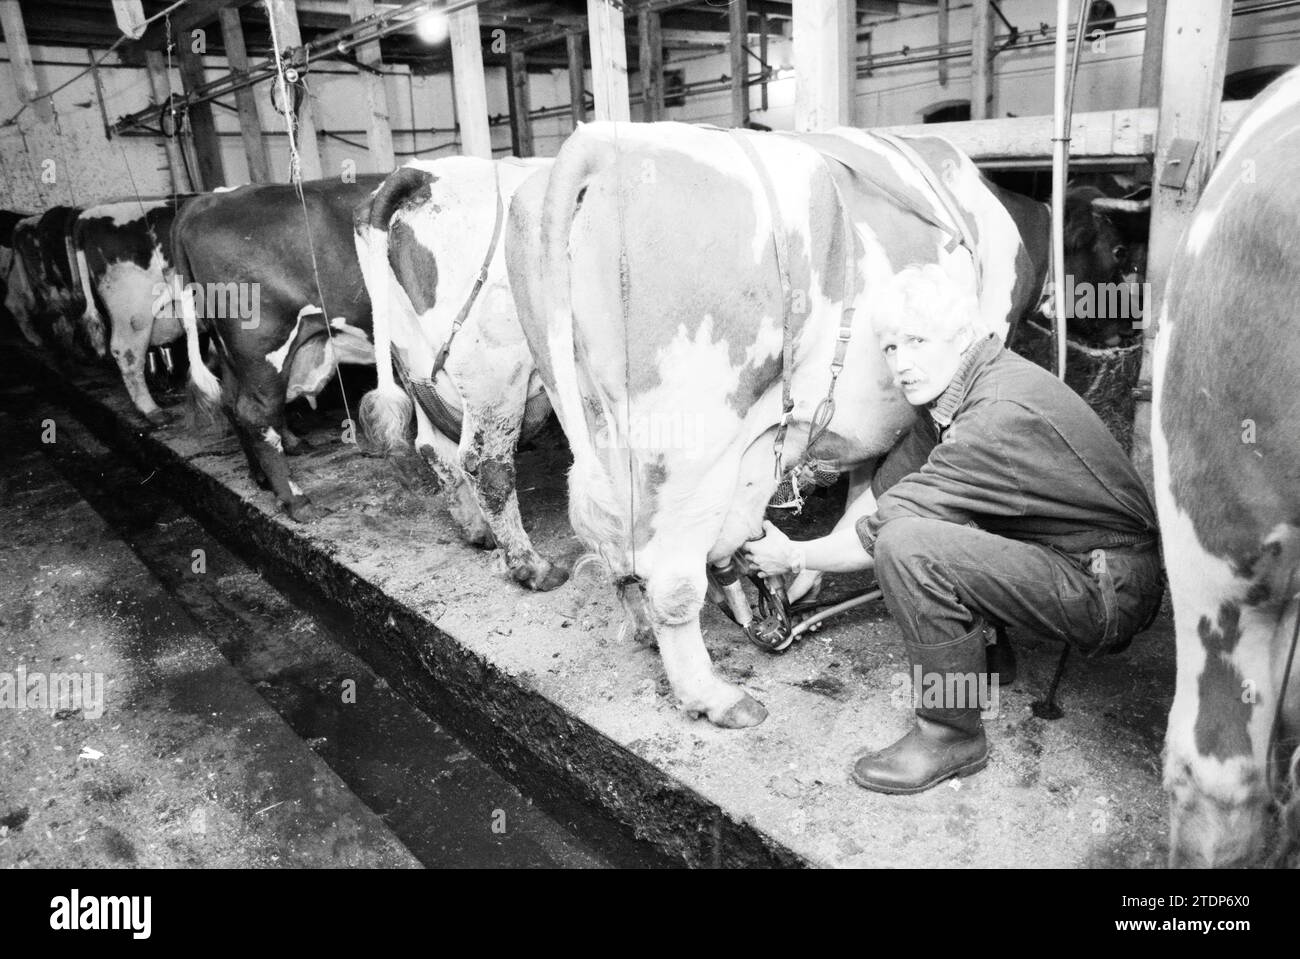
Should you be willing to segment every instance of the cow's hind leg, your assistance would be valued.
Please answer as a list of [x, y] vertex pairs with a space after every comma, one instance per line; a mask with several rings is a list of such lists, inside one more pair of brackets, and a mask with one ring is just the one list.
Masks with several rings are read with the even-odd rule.
[[226, 415], [245, 455], [249, 470], [250, 477], [256, 486], [265, 491], [271, 491], [271, 484], [259, 460], [252, 441], [252, 436], [242, 427], [231, 407], [223, 407], [223, 411]]
[[703, 640], [699, 617], [707, 586], [704, 558], [701, 554], [696, 563], [688, 564], [675, 562], [650, 574], [646, 579], [645, 596], [664, 668], [674, 692], [683, 708], [693, 716], [703, 715], [716, 725], [727, 728], [742, 728], [760, 724], [767, 716], [766, 708], [742, 689], [717, 675]]
[[481, 404], [472, 397], [466, 397], [459, 454], [459, 465], [497, 544], [501, 547], [513, 579], [531, 589], [541, 591], [551, 590], [563, 584], [567, 578], [567, 571], [539, 554], [524, 529], [519, 509], [516, 481], [515, 454], [522, 425], [524, 406], [523, 383], [515, 383], [510, 395], [498, 397], [491, 407]]
[[297, 522], [307, 522], [318, 517], [321, 513], [291, 478], [281, 436], [284, 425], [284, 389], [281, 383], [269, 380], [255, 390], [241, 389], [235, 400], [233, 418], [250, 462], [250, 467], [254, 480], [258, 480], [259, 468], [271, 491], [285, 508], [289, 516]]
[[443, 491], [448, 509], [469, 544], [486, 548], [497, 546], [490, 527], [478, 506], [477, 500], [459, 464], [459, 446], [434, 427], [424, 412], [417, 405], [415, 412], [417, 422], [416, 449], [438, 478]]
[[134, 406], [154, 426], [165, 426], [169, 420], [168, 415], [158, 407], [148, 388], [145, 373], [150, 341], [151, 321], [125, 314], [120, 321], [113, 324], [110, 342], [110, 351], [119, 368], [124, 385]]

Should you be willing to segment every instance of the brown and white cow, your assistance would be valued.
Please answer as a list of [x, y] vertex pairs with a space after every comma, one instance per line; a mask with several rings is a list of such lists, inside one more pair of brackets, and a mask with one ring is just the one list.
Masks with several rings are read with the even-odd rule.
[[1300, 155], [1300, 70], [1293, 70], [1261, 94], [1241, 121], [1223, 153], [1174, 256], [1160, 313], [1154, 360], [1153, 446], [1155, 491], [1177, 634], [1177, 684], [1166, 736], [1165, 785], [1170, 795], [1172, 864], [1202, 866], [1243, 865], [1260, 860], [1276, 828], [1269, 806], [1290, 772], [1291, 808], [1281, 819], [1293, 848], [1300, 848], [1300, 751], [1300, 655], [1285, 669], [1295, 644], [1300, 586], [1300, 207], [1300, 192], [1295, 189], [1295, 161]]
[[92, 340], [103, 343], [105, 320], [100, 311], [107, 315], [108, 345], [134, 406], [154, 425], [166, 424], [169, 416], [157, 406], [146, 384], [145, 373], [149, 347], [166, 346], [184, 335], [167, 280], [172, 271], [170, 230], [181, 199], [127, 200], [88, 208], [79, 215], [73, 229], [73, 249], [87, 310], [81, 324], [88, 330], [100, 330]]
[[[513, 578], [530, 588], [547, 591], [565, 582], [565, 571], [537, 553], [521, 522], [516, 489], [514, 455], [519, 440], [538, 431], [551, 410], [519, 322], [506, 273], [502, 236], [505, 212], [517, 188], [532, 174], [551, 165], [551, 160], [483, 160], [467, 156], [411, 162], [388, 177], [371, 201], [357, 208], [355, 242], [374, 310], [374, 335], [379, 386], [362, 400], [359, 419], [375, 447], [388, 453], [407, 447], [406, 432], [413, 413], [416, 420], [416, 448], [439, 477], [452, 514], [471, 543], [500, 546]], [[390, 345], [415, 403], [394, 383]], [[448, 346], [440, 369], [432, 376], [444, 343]]]
[[[334, 376], [340, 363], [374, 364], [370, 304], [355, 251], [352, 226], [354, 209], [383, 181], [379, 175], [364, 175], [352, 182], [336, 179], [303, 182], [301, 199], [294, 185], [254, 185], [192, 199], [179, 211], [172, 228], [172, 247], [190, 364], [192, 396], [207, 408], [223, 408], [243, 446], [254, 481], [273, 492], [294, 520], [306, 521], [317, 512], [291, 477], [285, 456], [300, 450], [305, 442], [288, 431], [285, 415], [286, 402], [301, 396], [312, 402]], [[211, 332], [222, 375], [220, 382], [206, 367], [199, 353], [198, 328], [201, 320]]]
[[[929, 181], [893, 147], [862, 131], [836, 131], [867, 154], [868, 180], [850, 175], [805, 138], [714, 130], [681, 124], [594, 124], [580, 127], [561, 149], [548, 181], [537, 175], [516, 193], [507, 240], [508, 269], [525, 332], [575, 456], [570, 476], [570, 519], [577, 534], [608, 561], [630, 618], [642, 636], [653, 632], [674, 691], [686, 710], [727, 728], [755, 725], [767, 716], [763, 705], [714, 673], [699, 627], [708, 565], [725, 566], [742, 543], [761, 534], [763, 512], [777, 485], [772, 441], [782, 416], [783, 326], [791, 328], [793, 419], [784, 447], [784, 467], [803, 454], [815, 408], [827, 394], [832, 360], [845, 307], [856, 307], [833, 418], [816, 454], [849, 469], [888, 450], [915, 415], [892, 382], [867, 320], [872, 294], [911, 264], [938, 264], [956, 284], [978, 285], [982, 324], [1000, 335], [1041, 290], [1013, 220], [969, 159], [940, 138], [910, 140], [933, 174]], [[777, 248], [784, 248], [791, 292], [784, 295]], [[932, 180], [945, 182], [957, 209], [943, 203]], [[844, 195], [854, 229], [846, 231]], [[974, 239], [954, 244], [954, 231]]]

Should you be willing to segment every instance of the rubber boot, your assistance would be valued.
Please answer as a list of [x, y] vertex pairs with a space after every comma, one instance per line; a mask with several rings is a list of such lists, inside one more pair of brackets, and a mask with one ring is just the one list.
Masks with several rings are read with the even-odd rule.
[[[916, 709], [916, 724], [904, 737], [883, 750], [863, 756], [855, 765], [852, 777], [857, 784], [870, 790], [894, 794], [912, 794], [922, 792], [951, 777], [970, 775], [985, 767], [988, 759], [988, 747], [980, 715], [981, 709], [977, 701], [960, 705], [944, 702], [942, 706], [922, 706]], [[921, 667], [923, 684], [929, 676], [945, 677], [949, 674], [975, 674], [975, 684], [956, 684], [963, 692], [978, 691], [987, 680], [984, 639], [984, 626], [980, 626], [956, 640], [940, 646], [908, 646], [912, 665]], [[923, 698], [924, 686], [914, 694]]]

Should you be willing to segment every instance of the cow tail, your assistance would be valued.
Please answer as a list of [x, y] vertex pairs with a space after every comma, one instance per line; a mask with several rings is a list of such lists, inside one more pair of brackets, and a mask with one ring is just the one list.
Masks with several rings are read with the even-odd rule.
[[[553, 404], [568, 439], [575, 460], [569, 474], [571, 524], [582, 540], [592, 547], [624, 540], [629, 521], [625, 505], [629, 499], [619, 496], [616, 479], [606, 467], [602, 449], [608, 442], [591, 433], [580, 381], [584, 374], [576, 345], [569, 246], [575, 217], [593, 179], [617, 160], [613, 146], [584, 126], [572, 135], [557, 156], [542, 205], [539, 258], [540, 311], [544, 318], [554, 382]], [[611, 417], [610, 428], [617, 428]]]
[[358, 414], [363, 433], [375, 452], [390, 453], [408, 448], [407, 431], [414, 412], [413, 403], [403, 388], [397, 385], [394, 375], [390, 319], [394, 306], [391, 302], [391, 284], [396, 281], [389, 264], [389, 227], [394, 211], [416, 191], [429, 183], [429, 174], [410, 167], [402, 167], [389, 176], [370, 198], [359, 206], [354, 215], [354, 229], [357, 254], [371, 302], [377, 386], [362, 398]]
[[545, 294], [542, 300], [546, 313], [556, 391], [555, 405], [571, 444], [575, 449], [590, 450], [593, 441], [584, 411], [585, 406], [580, 389], [572, 302], [569, 245], [573, 222], [590, 181], [605, 167], [615, 160], [610, 144], [586, 134], [589, 129], [581, 126], [560, 151], [551, 174], [542, 209], [539, 275]]
[[98, 357], [103, 358], [107, 353], [107, 334], [104, 320], [98, 309], [92, 286], [90, 272], [85, 254], [84, 221], [79, 217], [74, 223], [72, 230], [71, 244], [74, 255], [73, 266], [78, 275], [85, 303], [84, 313], [79, 321], [90, 345]]
[[201, 351], [199, 339], [199, 319], [190, 282], [192, 277], [183, 237], [183, 214], [178, 214], [173, 224], [171, 236], [173, 249], [174, 272], [170, 279], [178, 289], [173, 289], [173, 309], [179, 306], [185, 337], [189, 371], [187, 398], [187, 418], [192, 424], [218, 422], [221, 408], [221, 383], [207, 365]]

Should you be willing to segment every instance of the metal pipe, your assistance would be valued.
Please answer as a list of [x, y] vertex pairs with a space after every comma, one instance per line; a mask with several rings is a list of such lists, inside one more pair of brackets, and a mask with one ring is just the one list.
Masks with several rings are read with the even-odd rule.
[[[867, 55], [857, 58], [857, 71], [859, 76], [867, 76], [872, 71], [893, 67], [921, 64], [970, 57], [970, 41], [955, 41], [946, 45], [906, 46], [897, 50]], [[999, 52], [1018, 51], [1054, 45], [1056, 30], [1052, 28], [1043, 38], [1027, 40], [1022, 37], [1013, 45], [1001, 41], [1011, 41], [1010, 33], [994, 38], [1000, 44]], [[1300, 7], [1300, 0], [1272, 0], [1247, 7], [1236, 8], [1231, 12], [1234, 17]], [[1106, 36], [1110, 37], [1145, 32], [1146, 28], [1144, 12], [1116, 17], [1116, 22], [1143, 20], [1141, 24], [1127, 26], [1106, 31]], [[925, 56], [913, 56], [913, 52], [923, 52]]]
[[796, 638], [813, 627], [826, 619], [883, 597], [881, 590], [874, 589], [848, 599], [822, 610], [803, 620], [792, 628], [791, 633], [792, 638]]
[[1055, 317], [1053, 325], [1058, 376], [1064, 380], [1066, 363], [1064, 257], [1065, 176], [1069, 145], [1066, 115], [1066, 96], [1068, 37], [1066, 26], [1069, 13], [1069, 0], [1056, 0], [1057, 27], [1054, 49], [1054, 120], [1052, 174], [1052, 273], [1054, 284]]

